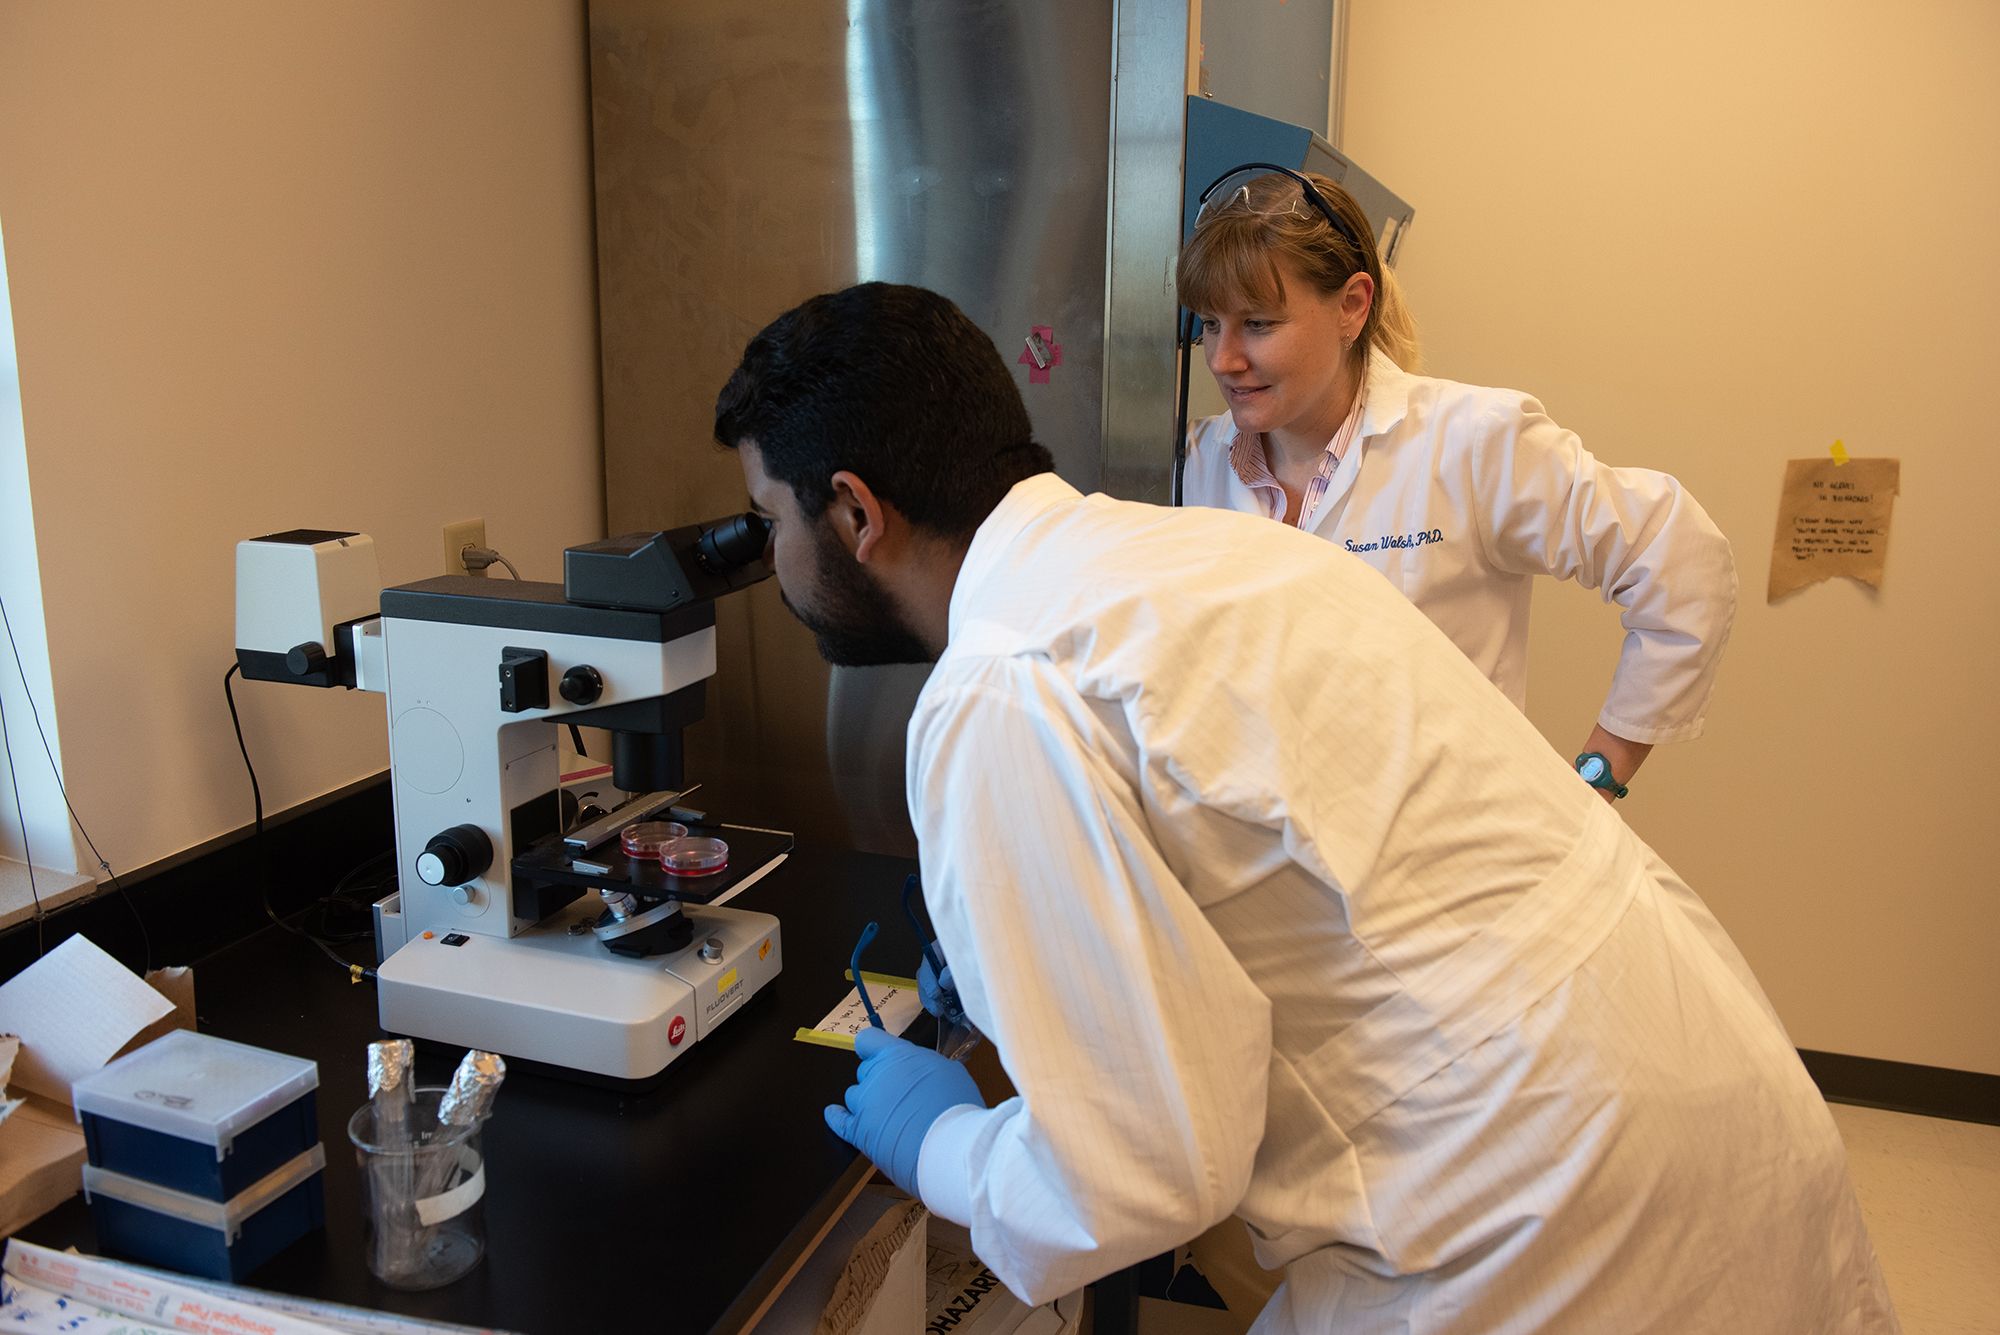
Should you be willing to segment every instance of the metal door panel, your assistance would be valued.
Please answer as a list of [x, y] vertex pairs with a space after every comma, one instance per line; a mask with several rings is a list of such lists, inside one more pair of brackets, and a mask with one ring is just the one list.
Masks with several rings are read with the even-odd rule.
[[[746, 6], [736, 0], [592, 0], [589, 7], [605, 403], [607, 518], [612, 531], [673, 526], [743, 505], [737, 461], [710, 441], [715, 396], [752, 334], [806, 296], [871, 279], [922, 284], [953, 297], [1014, 363], [1032, 326], [1049, 326], [1062, 354], [1043, 385], [1015, 366], [1037, 432], [1067, 479], [1087, 490], [1101, 484], [1113, 10], [1107, 5], [1048, 0], [965, 3], [877, 0]], [[891, 850], [909, 847], [901, 786], [902, 730], [923, 669], [844, 672], [829, 713], [830, 673], [768, 584], [718, 606], [720, 672], [710, 687], [709, 720], [689, 732], [689, 775], [725, 775], [741, 761], [792, 777], [781, 797], [794, 828]]]

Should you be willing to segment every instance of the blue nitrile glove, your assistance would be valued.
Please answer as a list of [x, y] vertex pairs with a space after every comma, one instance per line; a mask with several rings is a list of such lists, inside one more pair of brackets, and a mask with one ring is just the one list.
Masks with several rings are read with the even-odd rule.
[[856, 1034], [855, 1050], [860, 1059], [855, 1084], [846, 1091], [845, 1103], [826, 1106], [825, 1117], [830, 1129], [874, 1162], [896, 1185], [913, 1196], [918, 1196], [918, 1168], [922, 1142], [934, 1122], [949, 1108], [966, 1104], [986, 1106], [969, 1072], [960, 1063], [871, 1026]]
[[942, 958], [934, 943], [922, 956], [917, 975], [921, 1003], [924, 1009], [934, 1016], [956, 1022], [962, 1019], [962, 1011], [953, 984], [951, 965], [946, 964], [940, 972], [932, 968], [933, 955]]

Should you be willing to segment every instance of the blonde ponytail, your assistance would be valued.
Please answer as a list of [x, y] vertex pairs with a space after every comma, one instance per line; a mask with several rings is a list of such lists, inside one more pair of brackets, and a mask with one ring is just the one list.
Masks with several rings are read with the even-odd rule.
[[1414, 373], [1421, 369], [1422, 356], [1417, 326], [1397, 279], [1389, 267], [1380, 268], [1381, 283], [1377, 293], [1372, 344], [1403, 370]]

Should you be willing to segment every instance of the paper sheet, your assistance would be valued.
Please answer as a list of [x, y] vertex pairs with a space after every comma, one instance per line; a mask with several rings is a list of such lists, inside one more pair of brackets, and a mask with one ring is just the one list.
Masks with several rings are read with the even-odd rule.
[[150, 1281], [123, 1266], [92, 1257], [56, 1251], [14, 1239], [7, 1243], [3, 1267], [8, 1278], [41, 1291], [63, 1295], [70, 1303], [117, 1314], [116, 1319], [129, 1324], [134, 1317], [168, 1331], [242, 1335], [338, 1335], [331, 1326], [261, 1310], [252, 1305], [167, 1282]]
[[1831, 457], [1788, 460], [1771, 557], [1767, 601], [1775, 601], [1807, 585], [1836, 576], [1849, 577], [1879, 588], [1884, 574], [1893, 504], [1899, 485], [1900, 460], [1893, 458], [1850, 458], [1844, 464]]
[[[8, 1280], [39, 1293], [60, 1295], [78, 1312], [93, 1309], [115, 1312], [121, 1325], [77, 1327], [90, 1330], [169, 1331], [243, 1335], [425, 1335], [437, 1331], [460, 1335], [507, 1335], [499, 1331], [485, 1330], [273, 1294], [69, 1252], [59, 1252], [15, 1239], [7, 1242], [3, 1268]], [[135, 1315], [155, 1324], [142, 1327], [133, 1323]], [[13, 1312], [0, 1319], [0, 1329], [6, 1329]]]
[[235, 1299], [266, 1312], [280, 1313], [315, 1321], [345, 1335], [512, 1335], [504, 1330], [430, 1320], [242, 1286], [204, 1278], [160, 1271], [124, 1262], [99, 1261], [105, 1266], [116, 1266], [125, 1276]]
[[[862, 977], [868, 987], [868, 995], [888, 1032], [899, 1035], [908, 1029], [922, 1009], [920, 996], [915, 981], [863, 971]], [[852, 1049], [855, 1034], [871, 1024], [857, 990], [850, 989], [845, 998], [811, 1029], [801, 1028], [794, 1033], [796, 1041]]]
[[80, 1332], [84, 1335], [175, 1335], [164, 1328], [135, 1321], [131, 1317], [78, 1303], [56, 1292], [38, 1287], [9, 1275], [0, 1277], [0, 1325], [9, 1331], [38, 1332], [54, 1335]]
[[97, 1070], [153, 1025], [175, 1014], [174, 1004], [80, 934], [70, 938], [0, 988], [0, 1031], [21, 1036], [22, 1044], [13, 1079], [18, 1087], [68, 1105], [73, 1082]]

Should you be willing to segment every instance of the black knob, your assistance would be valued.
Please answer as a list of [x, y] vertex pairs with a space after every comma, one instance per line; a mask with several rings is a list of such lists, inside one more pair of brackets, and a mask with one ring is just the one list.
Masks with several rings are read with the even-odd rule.
[[457, 886], [474, 879], [487, 869], [492, 859], [492, 846], [485, 833], [477, 826], [462, 824], [448, 829], [432, 837], [415, 862], [419, 878], [427, 884], [437, 886]]
[[559, 684], [559, 692], [566, 701], [578, 705], [587, 705], [597, 700], [603, 692], [603, 682], [601, 674], [591, 665], [578, 665], [570, 668], [563, 675]]
[[306, 642], [293, 647], [286, 655], [285, 661], [288, 670], [294, 677], [302, 677], [324, 669], [327, 664], [327, 656], [322, 646], [316, 642]]

